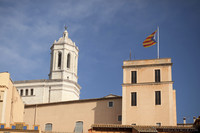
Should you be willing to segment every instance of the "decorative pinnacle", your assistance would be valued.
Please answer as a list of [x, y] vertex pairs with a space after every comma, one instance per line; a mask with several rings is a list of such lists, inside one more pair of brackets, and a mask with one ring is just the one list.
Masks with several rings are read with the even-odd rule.
[[68, 27], [65, 25], [64, 29], [65, 28], [66, 31]]

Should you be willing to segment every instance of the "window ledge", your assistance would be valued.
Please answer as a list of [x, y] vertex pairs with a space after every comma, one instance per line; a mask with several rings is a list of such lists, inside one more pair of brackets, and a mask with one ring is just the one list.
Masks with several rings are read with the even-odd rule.
[[167, 84], [172, 84], [175, 82], [171, 81], [163, 81], [159, 82], [150, 82], [136, 83], [123, 83], [122, 86], [132, 86], [145, 85], [154, 85]]
[[20, 96], [23, 97], [33, 97], [37, 95], [27, 95], [25, 96]]

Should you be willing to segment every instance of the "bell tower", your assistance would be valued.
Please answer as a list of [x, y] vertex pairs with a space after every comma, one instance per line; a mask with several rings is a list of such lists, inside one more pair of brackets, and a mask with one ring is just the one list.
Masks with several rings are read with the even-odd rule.
[[79, 49], [78, 48], [75, 44], [68, 36], [67, 27], [65, 27], [65, 31], [63, 32], [63, 36], [57, 41], [55, 40], [51, 48], [51, 58], [50, 71], [49, 78], [50, 80], [57, 79], [69, 80], [77, 83], [78, 78], [77, 75], [78, 56]]

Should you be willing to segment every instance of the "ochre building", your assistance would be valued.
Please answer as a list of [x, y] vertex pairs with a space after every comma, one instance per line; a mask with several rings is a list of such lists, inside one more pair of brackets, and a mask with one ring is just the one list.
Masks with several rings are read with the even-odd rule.
[[176, 115], [176, 93], [173, 88], [172, 73], [172, 63], [170, 58], [164, 58], [160, 59], [140, 60], [123, 61], [123, 78], [122, 91], [123, 95], [122, 102], [122, 125], [156, 125], [173, 126], [177, 124]]
[[144, 126], [176, 126], [177, 121], [176, 118], [176, 94], [173, 88], [172, 73], [172, 65], [171, 58], [167, 58], [144, 60], [135, 60], [123, 61], [123, 72], [122, 96], [110, 95], [101, 98], [87, 99], [79, 100], [80, 88], [78, 84], [77, 68], [78, 66], [78, 55], [79, 49], [71, 40], [68, 36], [66, 28], [63, 35], [59, 40], [54, 42], [51, 48], [51, 61], [49, 79], [16, 81], [14, 83], [26, 105], [25, 104], [24, 122], [30, 125], [40, 125], [42, 131], [69, 132], [88, 132], [92, 124], [112, 124]]
[[8, 127], [15, 122], [23, 122], [24, 105], [22, 100], [18, 93], [16, 88], [15, 88], [11, 79], [10, 78], [10, 74], [6, 72], [2, 72], [1, 74], [0, 72], [0, 123], [4, 124], [6, 128], [7, 127]]

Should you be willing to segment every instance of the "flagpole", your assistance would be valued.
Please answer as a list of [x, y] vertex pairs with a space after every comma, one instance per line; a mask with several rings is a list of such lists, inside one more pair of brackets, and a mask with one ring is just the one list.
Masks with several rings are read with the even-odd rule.
[[159, 60], [159, 25], [157, 28], [157, 43], [158, 41], [157, 46], [157, 57]]

